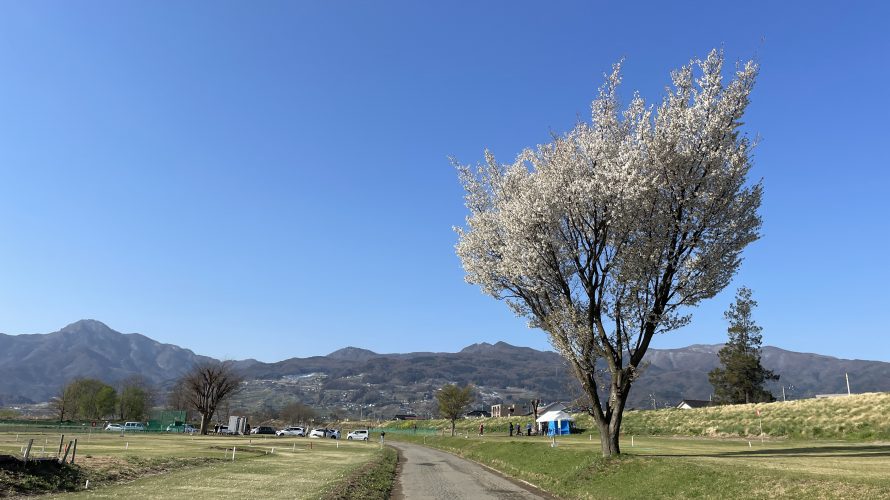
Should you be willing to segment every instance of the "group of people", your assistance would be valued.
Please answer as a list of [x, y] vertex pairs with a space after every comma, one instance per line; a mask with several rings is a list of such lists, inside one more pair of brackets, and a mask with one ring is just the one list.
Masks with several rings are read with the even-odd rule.
[[[532, 436], [532, 428], [533, 430], [532, 423], [528, 422], [525, 428], [525, 436]], [[523, 436], [523, 430], [521, 424], [517, 424], [515, 427], [515, 432], [517, 436]], [[514, 431], [514, 425], [511, 421], [509, 424], [509, 434], [512, 438]]]
[[[516, 424], [514, 428], [514, 423], [510, 422], [509, 425], [509, 435], [511, 438], [514, 434], [514, 429], [517, 436], [523, 436], [523, 432], [521, 424]], [[528, 422], [525, 428], [525, 435], [529, 436], [533, 435], [533, 429], [532, 424]], [[479, 428], [479, 435], [483, 437], [485, 428], [484, 423], [480, 423]], [[415, 427], [415, 433], [416, 431], [416, 425]]]

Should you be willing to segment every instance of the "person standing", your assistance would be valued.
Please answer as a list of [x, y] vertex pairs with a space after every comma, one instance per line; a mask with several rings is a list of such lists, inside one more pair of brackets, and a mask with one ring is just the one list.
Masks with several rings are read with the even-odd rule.
[[532, 426], [530, 422], [526, 424], [526, 434], [527, 436], [531, 436], [531, 430]]
[[484, 433], [484, 423], [480, 423], [479, 430], [479, 434], [481, 437]]
[[509, 436], [512, 437], [513, 435], [514, 427], [512, 422], [510, 422], [509, 425]]

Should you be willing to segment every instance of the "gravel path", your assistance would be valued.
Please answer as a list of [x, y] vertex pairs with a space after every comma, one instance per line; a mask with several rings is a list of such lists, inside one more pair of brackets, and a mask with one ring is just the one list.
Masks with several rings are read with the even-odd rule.
[[500, 475], [475, 463], [445, 452], [419, 445], [392, 441], [391, 445], [399, 450], [401, 455], [401, 471], [397, 479], [393, 498], [400, 500], [437, 499], [449, 500], [518, 499], [535, 499], [552, 498]]

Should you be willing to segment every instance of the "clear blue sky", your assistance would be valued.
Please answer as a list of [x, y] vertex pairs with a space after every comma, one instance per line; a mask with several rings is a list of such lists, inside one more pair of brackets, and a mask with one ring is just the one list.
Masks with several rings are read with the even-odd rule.
[[719, 8], [680, 3], [618, 6], [628, 2], [464, 2], [461, 6], [408, 2], [2, 2], [0, 13], [0, 332], [45, 334], [84, 317], [97, 319], [122, 332], [137, 332], [212, 356], [266, 360], [321, 354], [352, 344], [380, 352], [453, 351], [481, 340], [547, 348], [546, 336], [513, 316], [507, 307], [464, 282], [451, 227], [464, 223], [463, 193], [447, 157], [476, 163], [487, 146], [504, 160], [587, 117], [590, 101], [613, 61], [626, 57], [624, 97], [636, 90], [657, 103], [673, 69], [722, 45], [730, 61], [756, 56], [763, 69], [745, 122], [748, 133], [762, 136], [753, 173], [765, 183], [763, 239], [750, 246], [734, 286], [696, 310], [690, 327], [656, 339], [655, 348], [724, 341], [723, 313], [741, 283], [753, 288], [766, 343], [793, 350], [889, 361], [890, 187], [887, 7], [851, 2], [832, 6], [811, 2], [722, 3]]

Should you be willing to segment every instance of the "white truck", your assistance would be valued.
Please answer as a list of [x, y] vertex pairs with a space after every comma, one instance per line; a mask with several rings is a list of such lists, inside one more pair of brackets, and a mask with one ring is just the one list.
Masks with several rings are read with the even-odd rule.
[[243, 435], [247, 433], [247, 427], [248, 421], [247, 417], [235, 416], [230, 416], [228, 423], [228, 434], [232, 434]]

